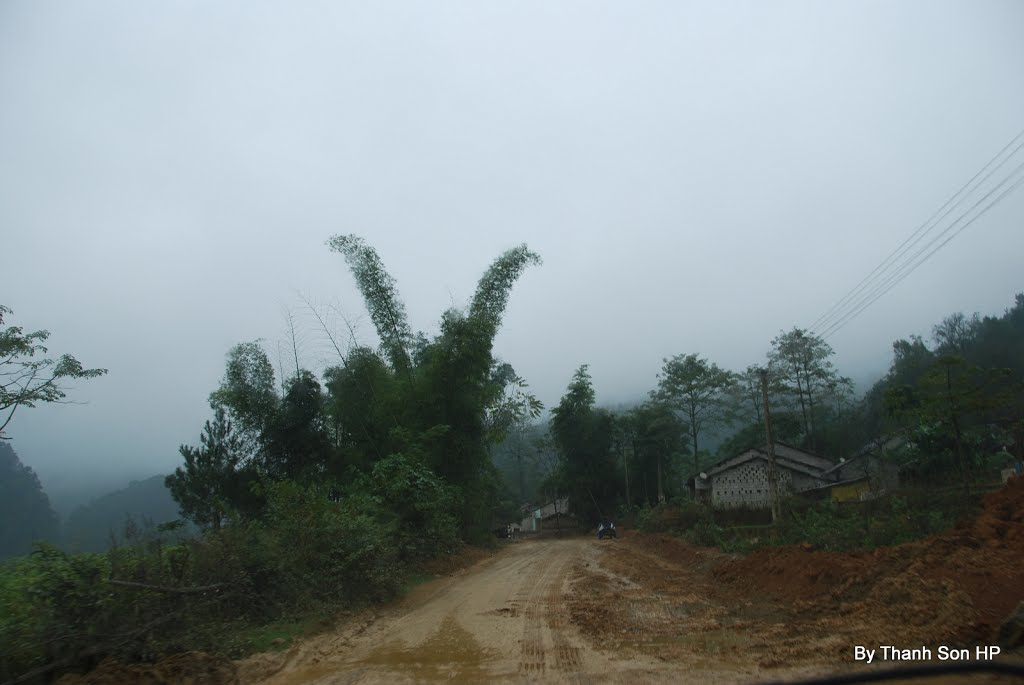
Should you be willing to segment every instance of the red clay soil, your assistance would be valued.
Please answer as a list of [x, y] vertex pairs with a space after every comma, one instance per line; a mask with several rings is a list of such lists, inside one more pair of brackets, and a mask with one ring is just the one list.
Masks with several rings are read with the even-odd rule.
[[983, 511], [970, 524], [920, 541], [859, 554], [847, 554], [808, 550], [799, 546], [761, 549], [742, 559], [722, 563], [713, 574], [729, 591], [742, 595], [762, 594], [819, 610], [824, 602], [852, 620], [892, 622], [906, 640], [951, 640], [968, 641], [991, 638], [998, 627], [1024, 597], [1024, 479], [1012, 479], [1004, 488], [985, 497]]

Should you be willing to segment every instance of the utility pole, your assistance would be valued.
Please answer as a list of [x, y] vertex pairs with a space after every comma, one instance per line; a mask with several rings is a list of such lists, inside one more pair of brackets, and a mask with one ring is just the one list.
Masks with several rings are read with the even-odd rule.
[[772, 517], [773, 524], [778, 523], [781, 518], [781, 507], [779, 498], [778, 475], [776, 467], [774, 443], [774, 439], [769, 407], [767, 370], [762, 368], [759, 371], [763, 401], [768, 458], [768, 476]]
[[[622, 454], [625, 479], [625, 487], [627, 506], [628, 510], [632, 511], [630, 488], [629, 484], [627, 450], [625, 445], [623, 445]], [[632, 445], [630, 445], [628, 452], [632, 453], [633, 451]]]

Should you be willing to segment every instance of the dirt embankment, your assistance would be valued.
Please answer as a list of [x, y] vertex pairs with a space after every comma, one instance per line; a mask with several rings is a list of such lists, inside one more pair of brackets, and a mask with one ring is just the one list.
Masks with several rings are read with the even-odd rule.
[[851, 625], [862, 622], [870, 631], [884, 627], [893, 644], [934, 641], [973, 642], [991, 639], [998, 627], [1024, 597], [1024, 479], [1014, 479], [1004, 488], [985, 497], [983, 512], [969, 524], [923, 540], [861, 554], [843, 554], [806, 550], [800, 547], [765, 548], [716, 570], [715, 577], [733, 591], [741, 594], [764, 593], [774, 598], [793, 602], [806, 612], [829, 612], [846, 617]]
[[762, 549], [745, 557], [692, 546], [671, 536], [628, 533], [617, 547], [609, 547], [599, 569], [582, 568], [569, 600], [574, 620], [590, 637], [621, 649], [681, 663], [719, 669], [732, 662], [740, 672], [749, 663], [790, 673], [852, 667], [854, 645], [936, 646], [941, 644], [970, 646], [993, 643], [1000, 624], [1024, 598], [1024, 481], [1018, 480], [986, 498], [983, 512], [968, 525], [921, 541], [860, 554], [831, 553], [793, 546]]

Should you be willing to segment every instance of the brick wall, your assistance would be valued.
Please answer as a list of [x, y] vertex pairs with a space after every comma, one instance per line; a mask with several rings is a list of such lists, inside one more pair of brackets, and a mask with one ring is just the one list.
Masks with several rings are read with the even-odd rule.
[[[714, 476], [712, 480], [712, 503], [714, 507], [727, 508], [746, 506], [763, 507], [770, 506], [770, 495], [766, 463], [759, 460], [744, 463]], [[789, 492], [791, 488], [791, 473], [784, 469], [779, 469], [779, 484], [781, 493]]]

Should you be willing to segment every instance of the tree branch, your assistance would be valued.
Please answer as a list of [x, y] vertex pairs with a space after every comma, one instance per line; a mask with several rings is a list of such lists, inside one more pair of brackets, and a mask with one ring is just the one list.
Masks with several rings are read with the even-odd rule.
[[205, 586], [186, 588], [178, 588], [146, 584], [135, 582], [111, 579], [107, 581], [113, 585], [135, 589], [140, 589], [179, 594], [197, 594], [221, 588], [227, 585], [226, 583], [221, 583]]

